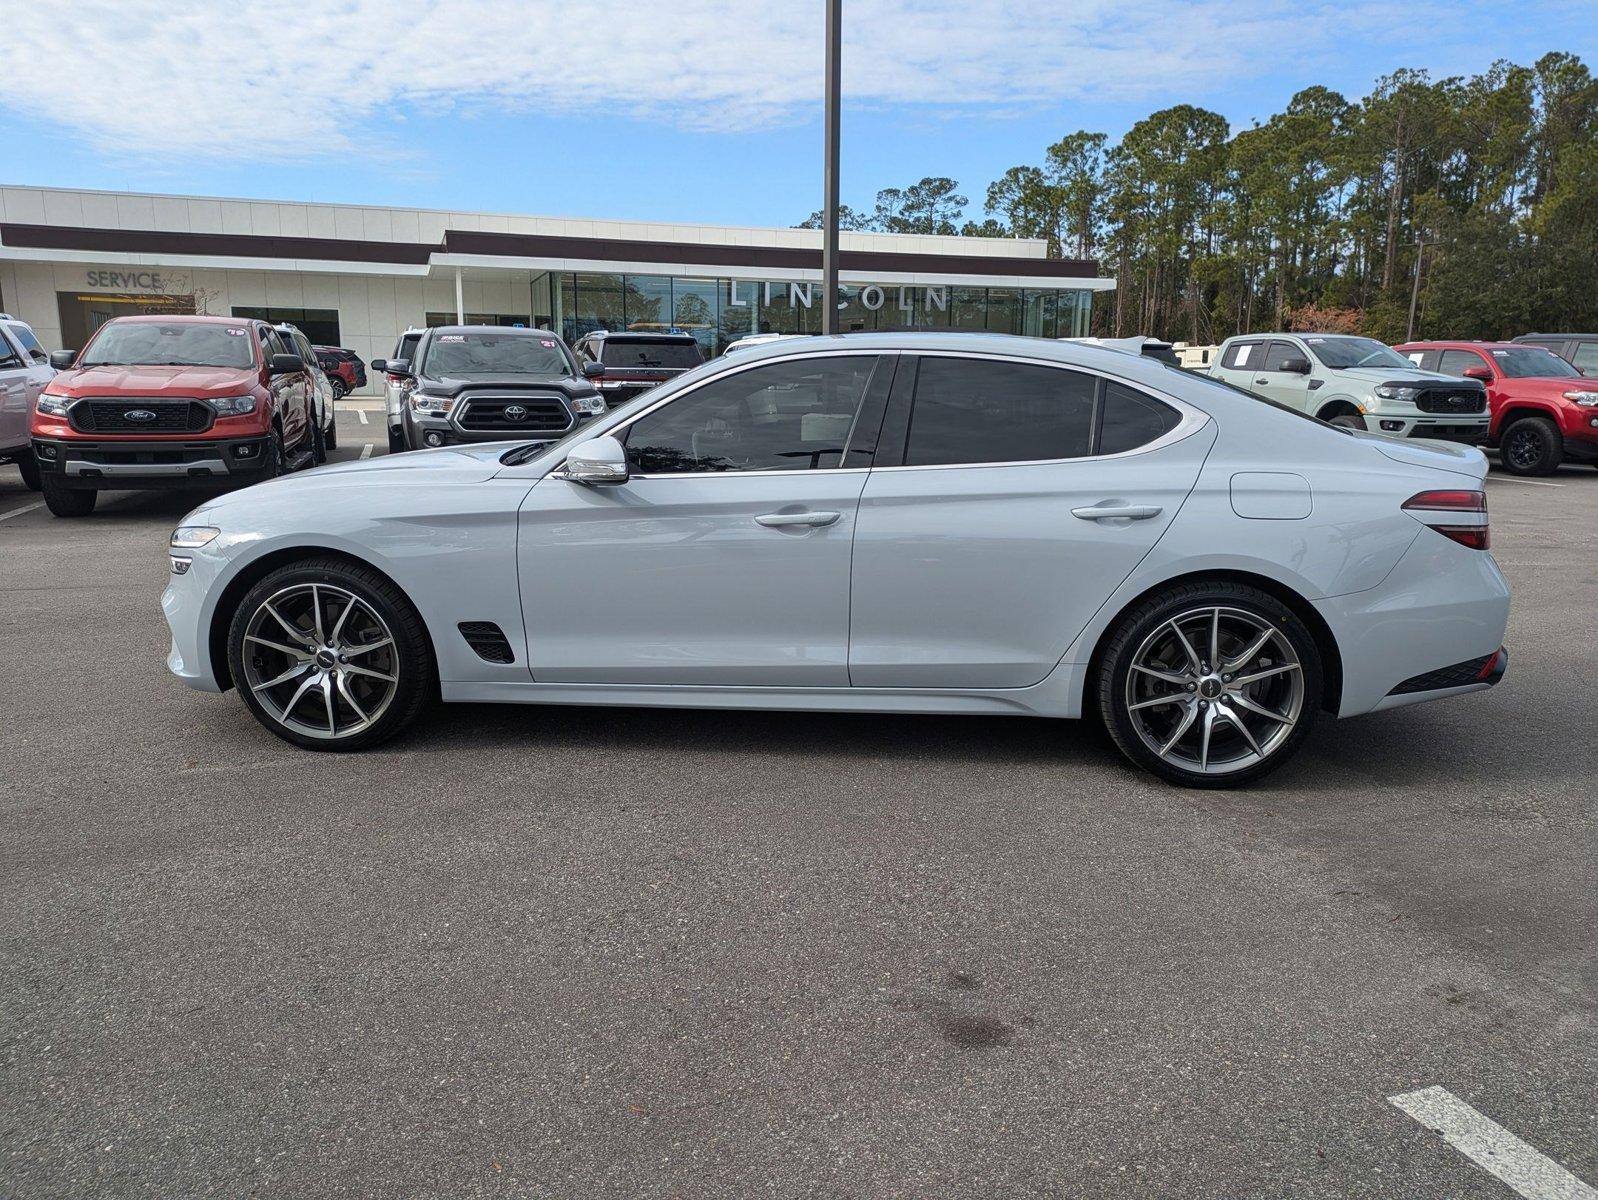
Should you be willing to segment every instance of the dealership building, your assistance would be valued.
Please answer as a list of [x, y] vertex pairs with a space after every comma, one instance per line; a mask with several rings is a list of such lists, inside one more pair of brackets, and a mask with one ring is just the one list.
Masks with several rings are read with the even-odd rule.
[[[675, 330], [695, 335], [709, 354], [751, 332], [811, 332], [820, 330], [821, 233], [811, 230], [634, 222], [58, 189], [0, 185], [0, 308], [28, 322], [48, 348], [78, 348], [106, 319], [134, 313], [204, 313], [295, 323], [317, 344], [346, 346], [365, 360], [389, 356], [404, 328], [463, 322], [550, 328], [571, 341], [592, 330]], [[845, 232], [840, 245], [840, 325], [844, 330], [957, 327], [1055, 338], [1086, 334], [1093, 293], [1115, 287], [1092, 260], [1050, 259], [1043, 241]]]

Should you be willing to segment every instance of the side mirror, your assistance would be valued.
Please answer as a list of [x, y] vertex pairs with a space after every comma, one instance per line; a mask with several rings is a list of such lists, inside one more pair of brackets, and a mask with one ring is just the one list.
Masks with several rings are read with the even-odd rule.
[[370, 360], [369, 366], [371, 370], [375, 372], [382, 372], [386, 370], [386, 360], [379, 358]]
[[1490, 367], [1483, 365], [1467, 367], [1463, 373], [1463, 377], [1479, 380], [1485, 382], [1493, 382], [1493, 373]]
[[1280, 368], [1283, 372], [1308, 375], [1312, 369], [1308, 358], [1297, 356], [1286, 358], [1282, 363]]
[[71, 368], [77, 354], [76, 350], [61, 350], [50, 353], [49, 358], [49, 363], [55, 370], [66, 370]]
[[615, 437], [605, 435], [580, 443], [569, 452], [563, 468], [564, 477], [572, 482], [589, 486], [610, 486], [626, 483], [630, 475], [625, 449]]
[[584, 377], [589, 379], [596, 378], [603, 375], [606, 369], [603, 363], [595, 361], [585, 361], [582, 365], [582, 373]]
[[403, 377], [410, 377], [412, 373], [410, 360], [406, 358], [388, 360], [381, 367], [377, 364], [383, 360], [374, 360], [374, 369], [381, 370], [388, 374]]
[[271, 356], [270, 365], [270, 374], [274, 376], [291, 373], [303, 370], [305, 366], [303, 359], [297, 354], [276, 353]]

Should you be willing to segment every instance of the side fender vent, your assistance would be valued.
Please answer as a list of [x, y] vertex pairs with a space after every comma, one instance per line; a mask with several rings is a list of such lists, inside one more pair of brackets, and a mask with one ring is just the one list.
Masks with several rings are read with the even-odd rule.
[[506, 664], [514, 662], [514, 653], [501, 628], [496, 623], [475, 621], [458, 623], [458, 629], [469, 646], [484, 660], [495, 663]]

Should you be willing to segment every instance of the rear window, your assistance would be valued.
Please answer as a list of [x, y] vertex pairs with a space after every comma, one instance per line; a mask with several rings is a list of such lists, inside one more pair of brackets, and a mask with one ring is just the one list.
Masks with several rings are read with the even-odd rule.
[[703, 360], [698, 344], [693, 341], [670, 341], [642, 339], [606, 339], [600, 346], [600, 360], [604, 365], [622, 368], [653, 368], [684, 369], [699, 365]]
[[520, 375], [563, 377], [572, 374], [568, 358], [558, 340], [550, 336], [521, 335], [508, 333], [436, 333], [429, 341], [420, 369], [431, 378], [463, 378]]
[[242, 327], [208, 323], [162, 322], [136, 322], [120, 323], [113, 321], [103, 326], [80, 356], [76, 365], [82, 367], [101, 365], [153, 365], [202, 366], [245, 369], [254, 365], [254, 349], [248, 331]]

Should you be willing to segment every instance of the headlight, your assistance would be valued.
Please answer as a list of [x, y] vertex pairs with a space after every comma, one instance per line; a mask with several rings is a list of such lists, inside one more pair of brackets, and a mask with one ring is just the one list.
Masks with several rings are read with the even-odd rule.
[[1563, 393], [1564, 398], [1584, 407], [1593, 407], [1598, 406], [1598, 391], [1584, 390], [1571, 390]]
[[1380, 399], [1388, 400], [1413, 402], [1418, 394], [1418, 389], [1414, 387], [1386, 384], [1376, 386], [1373, 394]]
[[596, 395], [574, 398], [573, 407], [579, 414], [598, 415], [605, 413], [607, 409], [606, 403], [602, 397]]
[[66, 417], [68, 408], [74, 401], [73, 397], [56, 395], [44, 391], [39, 395], [36, 405], [37, 411], [42, 414], [59, 417]]
[[447, 413], [453, 405], [453, 397], [437, 396], [418, 391], [410, 394], [410, 401], [413, 411], [422, 413], [441, 414]]
[[252, 394], [210, 399], [209, 403], [220, 417], [245, 415], [254, 412], [256, 407], [256, 399]]
[[208, 526], [184, 526], [176, 528], [169, 539], [170, 546], [175, 549], [195, 549], [203, 547], [215, 539], [220, 533], [219, 528]]

